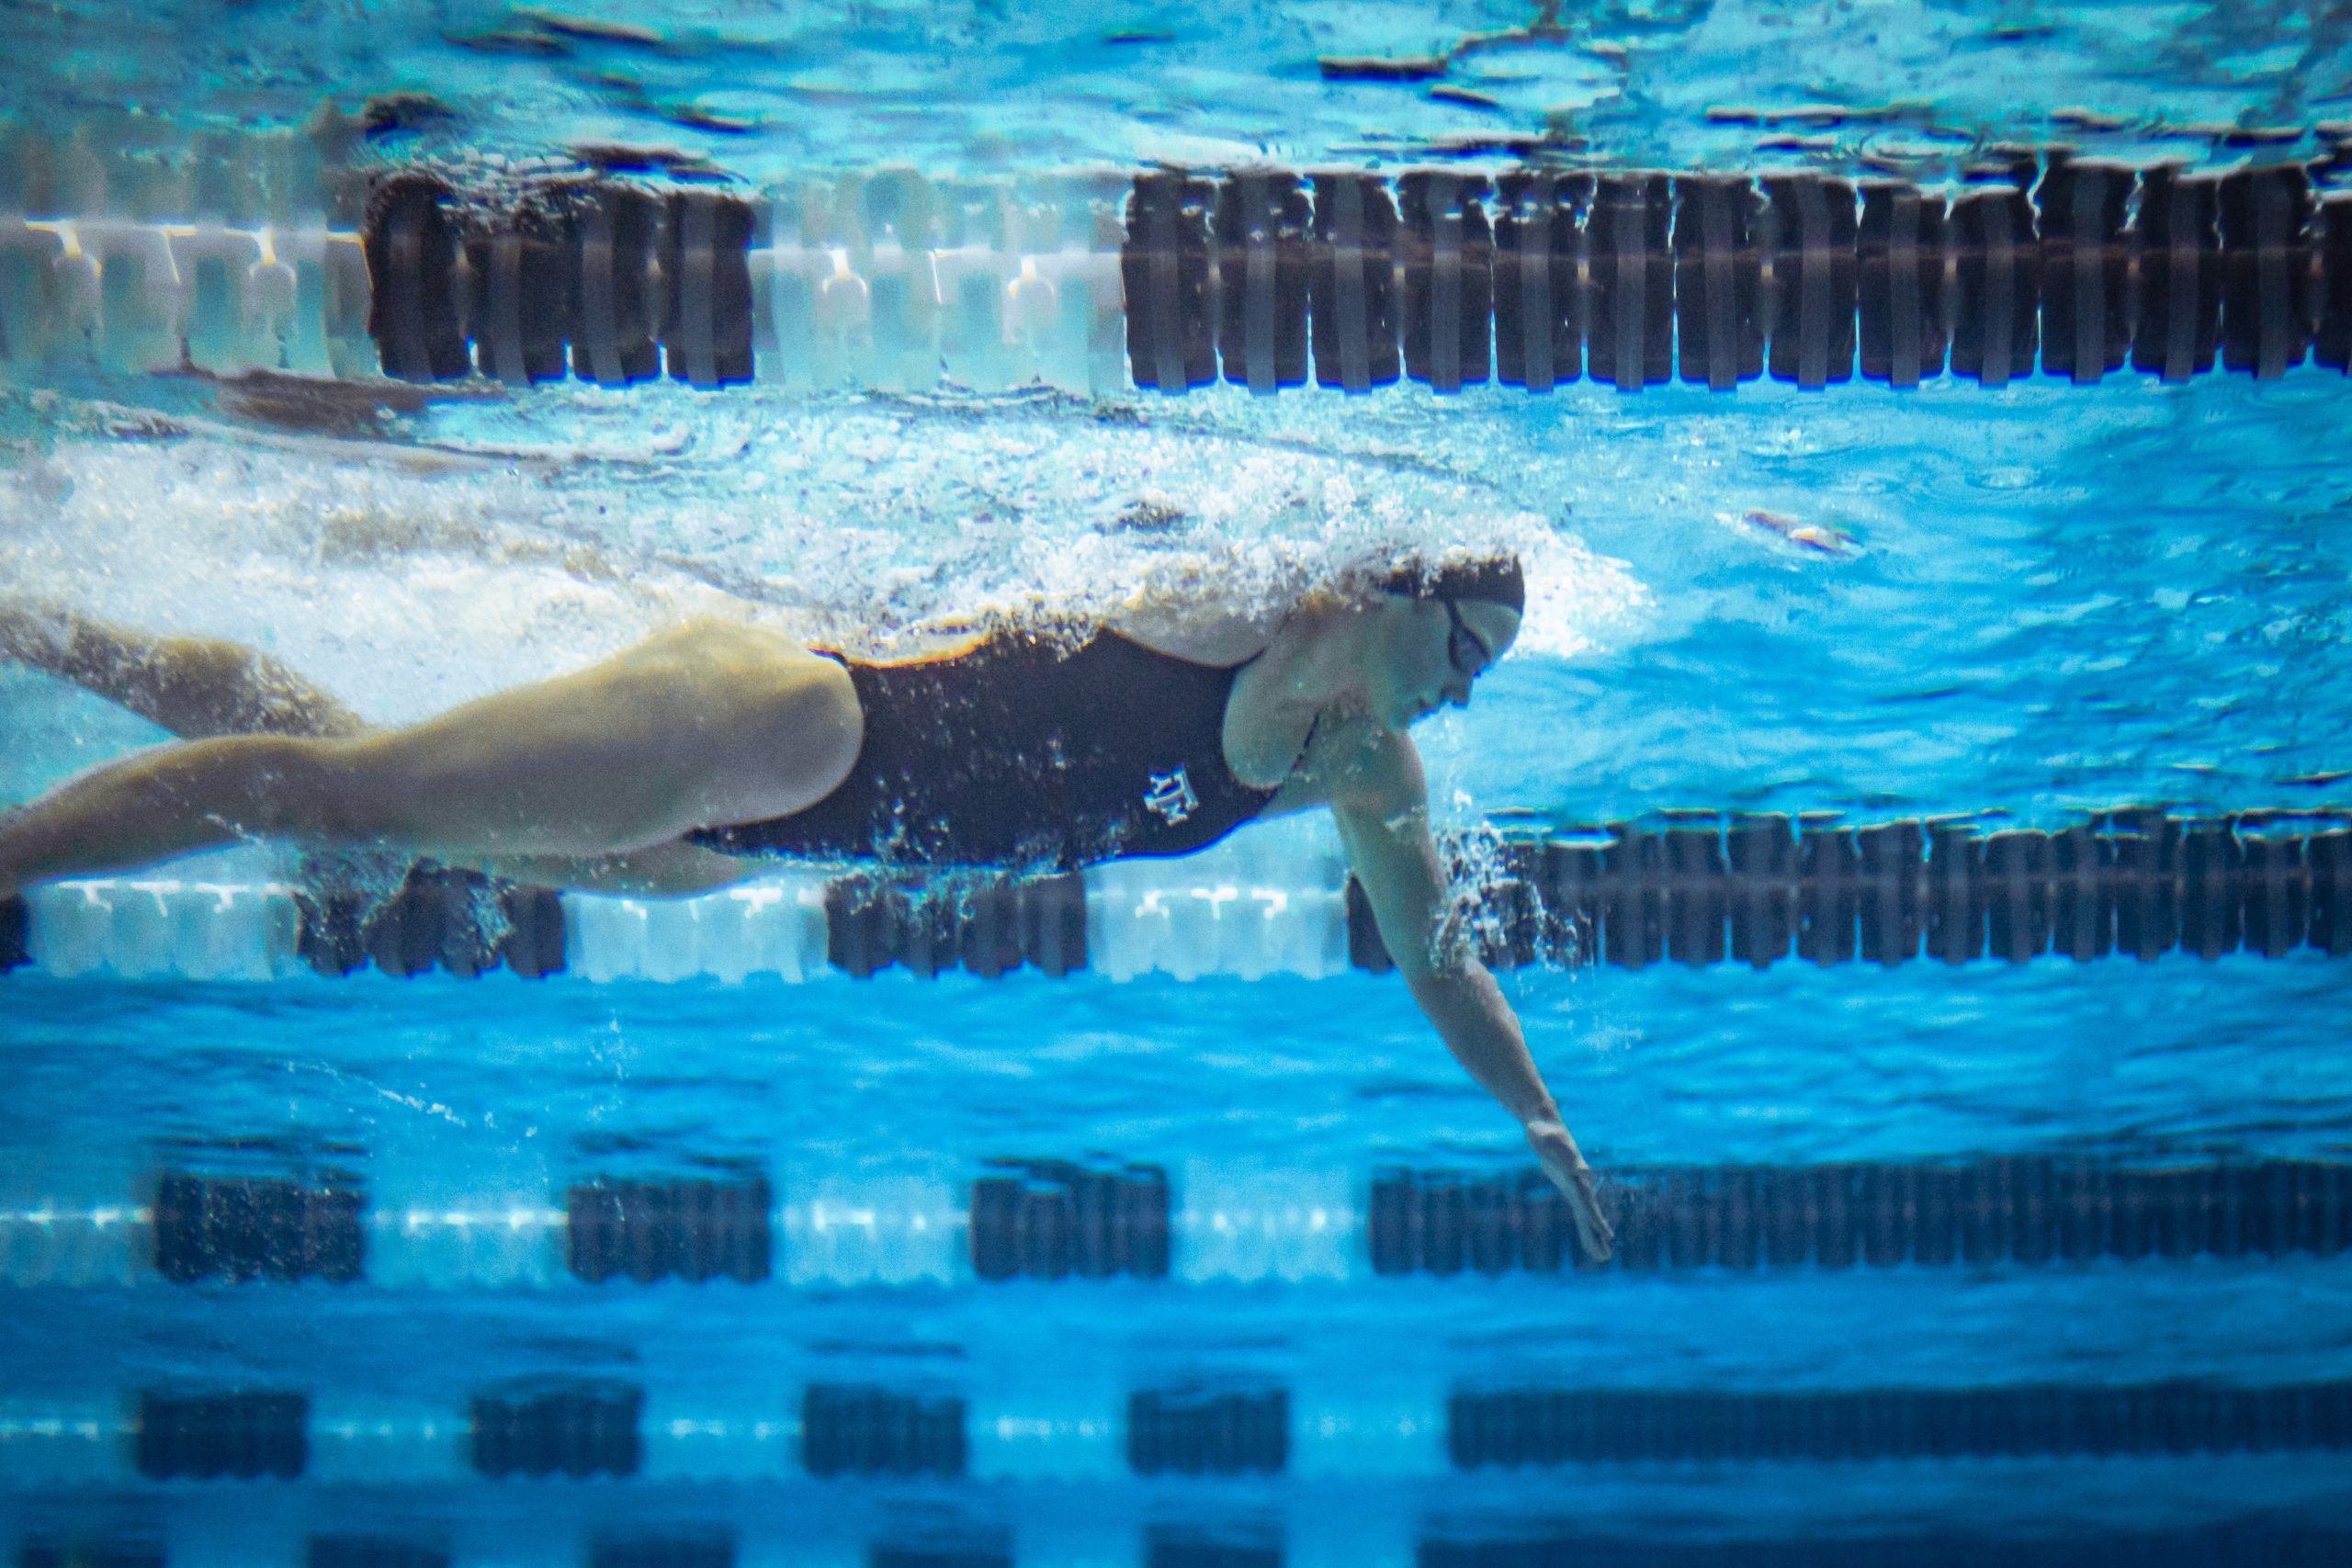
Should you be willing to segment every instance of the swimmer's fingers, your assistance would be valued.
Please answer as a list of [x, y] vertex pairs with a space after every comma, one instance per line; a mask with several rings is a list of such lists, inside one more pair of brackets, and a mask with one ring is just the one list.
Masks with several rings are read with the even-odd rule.
[[1546, 1176], [1567, 1200], [1580, 1245], [1587, 1258], [1595, 1263], [1608, 1261], [1613, 1246], [1613, 1230], [1604, 1212], [1594, 1176], [1565, 1125], [1555, 1120], [1540, 1118], [1526, 1124], [1526, 1136]]

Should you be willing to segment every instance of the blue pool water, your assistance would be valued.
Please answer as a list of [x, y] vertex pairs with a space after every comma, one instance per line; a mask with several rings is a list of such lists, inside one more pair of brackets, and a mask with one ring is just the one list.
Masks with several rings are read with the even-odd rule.
[[[1571, 1126], [1628, 1216], [1683, 1171], [2328, 1171], [2301, 1242], [1870, 1263], [1394, 1271], [1374, 1230], [1397, 1171], [1515, 1181], [1528, 1162], [1513, 1125], [1447, 1056], [1394, 976], [1144, 972], [848, 976], [810, 957], [805, 980], [422, 975], [202, 979], [26, 964], [0, 989], [0, 1545], [25, 1562], [697, 1563], [1190, 1565], [1938, 1561], [1935, 1551], [2050, 1562], [2351, 1561], [2352, 1265], [2342, 1239], [2352, 1126], [2345, 960], [2314, 950], [2031, 963], [1524, 966], [1501, 980]], [[1700, 809], [2055, 829], [2123, 806], [2199, 821], [2273, 809], [2318, 832], [2352, 807], [2352, 493], [2342, 375], [1876, 387], [1515, 390], [1143, 394], [445, 388], [462, 394], [333, 428], [266, 418], [209, 380], [77, 365], [0, 384], [0, 597], [264, 647], [385, 724], [589, 662], [679, 618], [743, 607], [814, 636], [905, 628], [1037, 594], [1096, 603], [1144, 582], [1272, 598], [1367, 544], [1511, 542], [1532, 564], [1527, 630], [1473, 704], [1417, 731], [1443, 826], [1553, 834]], [[2238, 154], [2198, 125], [2318, 125], [2352, 98], [2352, 30], [2324, 8], [1871, 4], [818, 6], [515, 10], [447, 6], [57, 6], [26, 15], [0, 108], [14, 127], [141, 120], [142, 136], [297, 125], [325, 94], [431, 93], [368, 157], [532, 156], [589, 142], [661, 143], [751, 183], [895, 164], [973, 179], [1171, 163], [1407, 167], [1455, 138], [1555, 131], [1613, 166], [1896, 168], [2011, 137], [2129, 159]], [[1142, 1166], [1168, 1181], [1165, 1277], [981, 1279], [975, 1179]], [[359, 1277], [170, 1281], [159, 1229], [166, 1173], [361, 1194]], [[571, 1189], [636, 1182], [753, 1190], [772, 1251], [746, 1280], [583, 1280], [565, 1252]], [[14, 803], [162, 732], [47, 675], [0, 662], [0, 802]], [[629, 1463], [537, 1480], [481, 1474], [482, 1399], [584, 1389], [636, 1395]], [[142, 1476], [165, 1397], [302, 1393], [300, 1477]], [[957, 1404], [956, 1464], [822, 1474], [811, 1388]], [[1472, 1398], [1532, 1391], [1649, 1415], [1612, 1452], [1459, 1463]], [[1136, 1459], [1149, 1394], [1245, 1429], [1272, 1390], [1283, 1462], [1193, 1475]], [[1313, 824], [1248, 829], [1211, 873], [1159, 872], [1170, 890], [1329, 856]], [[1414, 56], [1453, 49], [1455, 95], [1326, 78], [1317, 55]], [[1824, 145], [1781, 146], [1726, 106], [1843, 104]], [[2249, 1389], [2302, 1399], [2295, 1440], [2251, 1440], [2216, 1411]], [[247, 888], [297, 874], [275, 851], [238, 849], [171, 874]], [[1569, 28], [1560, 47], [1462, 48], [1534, 12]], [[1757, 1438], [1785, 1410], [1817, 1427]]]

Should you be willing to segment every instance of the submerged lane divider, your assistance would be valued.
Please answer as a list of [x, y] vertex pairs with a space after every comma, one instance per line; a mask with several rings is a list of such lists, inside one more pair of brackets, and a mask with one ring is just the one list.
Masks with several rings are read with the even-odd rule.
[[1548, 1531], [1480, 1534], [1462, 1528], [1421, 1540], [1413, 1559], [1418, 1568], [1566, 1568], [1591, 1562], [1615, 1568], [1880, 1568], [1897, 1562], [1907, 1568], [1981, 1568], [1988, 1562], [2020, 1568], [2335, 1568], [2352, 1560], [2352, 1533], [2290, 1517], [2282, 1521], [2258, 1517], [2168, 1531], [2132, 1531], [2107, 1528], [2015, 1537], [1944, 1529], [1932, 1534], [1689, 1541]]
[[[300, 1283], [436, 1288], [725, 1282], [815, 1287], [1108, 1281], [1329, 1281], [1419, 1275], [1448, 1278], [1598, 1271], [1577, 1260], [1566, 1206], [1539, 1173], [1383, 1169], [1363, 1183], [1347, 1172], [1161, 1168], [1039, 1159], [999, 1162], [965, 1186], [912, 1177], [847, 1182], [820, 1177], [590, 1180], [534, 1194], [522, 1180], [404, 1200], [400, 1171], [310, 1179], [164, 1170], [143, 1191], [19, 1198], [0, 1210], [0, 1282], [20, 1285]], [[1618, 1270], [2046, 1267], [2148, 1260], [2334, 1258], [2352, 1250], [2352, 1164], [2313, 1161], [2203, 1163], [2153, 1168], [2035, 1156], [1945, 1163], [1633, 1168], [1610, 1172]]]
[[1136, 178], [1124, 250], [1131, 375], [1136, 385], [1174, 393], [1222, 378], [1262, 393], [1307, 383], [1357, 392], [1406, 377], [1443, 393], [1490, 380], [1542, 393], [1585, 377], [1630, 391], [1676, 379], [1722, 391], [1766, 375], [1811, 390], [1861, 377], [1903, 388], [1947, 374], [1996, 387], [2040, 373], [2083, 386], [2125, 366], [2175, 381], [2223, 366], [2268, 378], [2307, 360], [2346, 369], [2352, 323], [2352, 203], [2317, 200], [2310, 170], [2288, 164], [2210, 177], [2086, 162], [2052, 151], [1973, 167], [1949, 191], [1793, 173], [1752, 176], [1523, 168], [1499, 176], [1427, 170], [1398, 176], [1253, 169], [1217, 178], [1169, 172]]
[[[1865, 1164], [1628, 1170], [1612, 1178], [1618, 1237], [1612, 1267], [1623, 1269], [1984, 1266], [2157, 1258], [2280, 1257], [2298, 1250], [2333, 1257], [2352, 1247], [2352, 1167], [2297, 1162], [2137, 1169], [2020, 1156], [1962, 1165]], [[1371, 1267], [1379, 1274], [1554, 1272], [1575, 1264], [1567, 1215], [1555, 1190], [1536, 1174], [1477, 1178], [1443, 1172], [1387, 1171], [1374, 1180], [1366, 1211]]]
[[1816, 1390], [1468, 1388], [1437, 1399], [1313, 1400], [1277, 1383], [1210, 1382], [1137, 1389], [1099, 1404], [1021, 1394], [1017, 1381], [978, 1401], [944, 1386], [808, 1383], [794, 1407], [722, 1411], [690, 1407], [630, 1382], [579, 1381], [493, 1386], [475, 1393], [463, 1411], [321, 1414], [311, 1394], [294, 1389], [141, 1390], [121, 1404], [0, 1418], [0, 1486], [310, 1479], [404, 1484], [463, 1480], [808, 1480], [1310, 1476], [1442, 1474], [1492, 1467], [1908, 1461], [2333, 1453], [2352, 1450], [2352, 1382], [2326, 1382], [2246, 1386], [2200, 1382]]
[[1862, 378], [1902, 389], [1949, 375], [1995, 388], [2037, 375], [2085, 386], [2126, 367], [2171, 383], [2222, 367], [2267, 379], [2302, 364], [2352, 370], [2352, 196], [2328, 193], [2342, 158], [2199, 173], [2021, 151], [1967, 167], [1944, 188], [1793, 172], [1716, 175], [1529, 165], [1505, 173], [1239, 170], [935, 181], [906, 170], [789, 180], [752, 195], [561, 167], [334, 171], [285, 155], [258, 174], [226, 147], [190, 152], [182, 166], [18, 133], [0, 137], [0, 369], [22, 378], [58, 365], [452, 380], [636, 382], [988, 389], [1036, 381], [1079, 392], [1182, 391], [1221, 380], [1263, 394], [1309, 385], [1357, 393], [1408, 378], [1443, 394], [1488, 380], [1541, 393], [1585, 378], [1628, 391], [1677, 380], [1722, 391], [1766, 376], [1814, 391]]
[[[138, 878], [56, 883], [0, 905], [0, 969], [30, 965], [51, 976], [264, 980], [299, 973], [477, 976], [503, 966], [527, 978], [566, 974], [587, 981], [866, 977], [898, 965], [923, 976], [958, 969], [989, 979], [1030, 967], [1045, 975], [1318, 976], [1391, 967], [1369, 910], [1330, 840], [1236, 842], [1184, 860], [1117, 862], [1074, 875], [795, 874], [691, 899], [561, 895], [420, 864], [390, 897], [372, 903], [356, 893]], [[1458, 882], [1475, 889], [1463, 928], [1488, 964], [1746, 964], [2006, 961], [2122, 956], [2352, 954], [2352, 827], [2334, 816], [2267, 813], [2185, 820], [2152, 809], [2110, 812], [2060, 830], [1983, 830], [1967, 820], [1907, 820], [1860, 827], [1780, 816], [1681, 816], [1542, 839], [1473, 833], [1451, 840]]]
[[[1992, 1561], [2015, 1568], [2339, 1568], [2352, 1557], [2352, 1532], [2267, 1515], [2171, 1530], [2076, 1530], [2025, 1536], [1945, 1530], [1933, 1534], [1706, 1540], [1562, 1533], [1547, 1517], [1463, 1520], [1443, 1516], [1418, 1539], [1410, 1529], [1368, 1551], [1363, 1519], [1352, 1517], [1336, 1542], [1321, 1540], [1329, 1527], [1317, 1519], [1294, 1542], [1261, 1510], [1182, 1526], [1102, 1526], [1073, 1535], [1065, 1526], [1033, 1548], [1017, 1531], [965, 1524], [958, 1529], [920, 1529], [913, 1545], [888, 1537], [859, 1548], [829, 1542], [818, 1547], [782, 1520], [752, 1520], [708, 1504], [667, 1527], [593, 1531], [583, 1542], [543, 1540], [526, 1552], [505, 1541], [492, 1556], [452, 1551], [443, 1534], [307, 1535], [277, 1554], [247, 1548], [237, 1561], [308, 1568], [472, 1568], [473, 1563], [529, 1563], [548, 1568], [732, 1568], [739, 1562], [791, 1563], [806, 1568], [1358, 1568], [1411, 1562], [1426, 1568], [1974, 1568]], [[36, 1536], [17, 1557], [17, 1568], [167, 1568], [167, 1553], [151, 1537], [101, 1532], [91, 1536]]]

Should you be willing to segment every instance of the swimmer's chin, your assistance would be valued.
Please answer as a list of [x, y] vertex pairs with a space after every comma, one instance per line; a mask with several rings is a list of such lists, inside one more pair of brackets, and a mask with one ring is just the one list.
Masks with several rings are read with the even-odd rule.
[[1443, 705], [1440, 702], [1428, 699], [1401, 701], [1392, 712], [1379, 713], [1374, 716], [1386, 728], [1400, 732], [1438, 712]]
[[1392, 731], [1401, 732], [1441, 710], [1446, 705], [1441, 695], [1366, 693], [1333, 705], [1326, 712], [1334, 719], [1366, 719]]

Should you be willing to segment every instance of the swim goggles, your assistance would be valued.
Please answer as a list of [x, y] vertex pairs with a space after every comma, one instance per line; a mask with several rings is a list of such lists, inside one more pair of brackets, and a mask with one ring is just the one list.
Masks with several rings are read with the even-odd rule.
[[1452, 597], [1440, 597], [1450, 621], [1447, 649], [1448, 660], [1453, 670], [1466, 677], [1476, 678], [1493, 660], [1492, 649], [1467, 626]]

